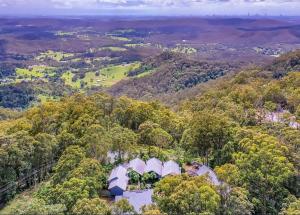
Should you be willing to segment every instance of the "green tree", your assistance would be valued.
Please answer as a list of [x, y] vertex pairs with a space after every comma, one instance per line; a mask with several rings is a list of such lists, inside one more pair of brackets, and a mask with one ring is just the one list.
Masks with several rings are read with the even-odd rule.
[[[193, 150], [199, 155], [205, 157], [205, 163], [208, 164], [209, 158], [213, 153], [221, 150], [225, 144], [227, 144], [231, 139], [232, 124], [226, 116], [208, 111], [197, 112], [193, 118], [190, 125], [190, 133], [192, 142]], [[216, 157], [217, 162], [215, 163], [220, 164], [219, 160], [218, 162], [219, 156]]]
[[287, 192], [284, 188], [283, 185], [293, 173], [293, 166], [283, 154], [288, 150], [285, 146], [280, 145], [274, 137], [262, 134], [259, 134], [251, 138], [246, 138], [240, 141], [240, 145], [244, 148], [245, 152], [240, 152], [235, 155], [236, 160], [236, 164], [240, 171], [240, 175], [242, 180], [252, 196], [256, 207], [256, 212], [263, 214], [272, 213], [278, 209], [274, 203], [280, 203], [285, 196]]
[[132, 130], [118, 126], [117, 126], [110, 130], [112, 141], [113, 147], [113, 151], [119, 152], [118, 153], [118, 157], [121, 161], [122, 160], [125, 153], [129, 153], [136, 144], [137, 142], [137, 136]]
[[153, 204], [146, 206], [142, 207], [142, 215], [166, 215], [166, 214], [161, 212], [157, 206], [158, 205]]
[[131, 172], [130, 170], [128, 174], [130, 181], [130, 183], [134, 183], [133, 184], [141, 182], [140, 181], [140, 177], [139, 173], [138, 173], [135, 171], [131, 170]]
[[117, 119], [120, 123], [121, 125], [125, 126], [134, 130], [138, 130], [139, 126], [146, 121], [151, 119], [154, 118], [154, 109], [151, 105], [151, 104], [145, 102], [135, 101], [131, 99], [125, 97], [121, 97], [119, 101], [118, 105], [115, 111], [115, 114]]
[[68, 132], [65, 130], [64, 130], [57, 136], [57, 140], [59, 145], [59, 150], [60, 154], [68, 147], [72, 145], [75, 145], [77, 141], [76, 137], [72, 134]]
[[105, 201], [98, 198], [89, 199], [85, 198], [84, 199], [80, 199], [74, 206], [72, 210], [72, 213], [75, 215], [111, 215], [111, 211], [108, 205]]
[[55, 137], [51, 135], [43, 133], [40, 133], [35, 136], [36, 142], [34, 142], [34, 153], [33, 164], [37, 167], [38, 167], [47, 163], [50, 163], [54, 161], [55, 154], [57, 149], [57, 143]]
[[32, 137], [26, 132], [22, 132], [20, 131], [8, 138], [9, 143], [5, 149], [7, 152], [8, 157], [7, 160], [7, 166], [12, 167], [16, 173], [17, 178], [18, 178], [23, 174], [25, 174], [32, 169], [32, 158], [34, 155], [34, 144], [36, 144], [36, 140]]
[[163, 179], [157, 183], [154, 192], [154, 197], [155, 201], [162, 212], [169, 214], [195, 214], [208, 213], [212, 214], [216, 213], [220, 206], [220, 197], [216, 190], [204, 177], [199, 177], [189, 178], [184, 175], [183, 176], [167, 177]]
[[153, 123], [152, 121], [147, 121], [143, 123], [139, 126], [139, 143], [142, 143], [149, 146], [154, 144], [152, 133], [153, 130], [160, 127], [157, 123]]
[[264, 105], [264, 108], [271, 112], [277, 111], [276, 110], [277, 106], [278, 105], [270, 101], [266, 101]]
[[298, 199], [295, 197], [291, 197], [293, 198], [289, 198], [289, 200], [288, 204], [284, 206], [279, 214], [282, 215], [296, 215], [300, 214], [300, 201], [299, 197]]
[[102, 126], [98, 125], [94, 125], [90, 126], [85, 134], [80, 140], [81, 145], [85, 147], [88, 156], [94, 158], [103, 163], [107, 162], [107, 155], [108, 151], [112, 148], [112, 138], [109, 134], [109, 132], [106, 132], [104, 128]]
[[81, 161], [81, 160], [85, 158], [85, 153], [83, 149], [81, 147], [77, 146], [72, 146], [68, 147], [60, 158], [57, 164], [54, 169], [55, 172], [52, 178], [53, 178], [54, 185], [62, 182], [67, 178], [71, 171], [77, 167]]
[[64, 215], [66, 210], [66, 208], [64, 205], [60, 204], [47, 205], [43, 200], [36, 198], [31, 199], [29, 201], [28, 199], [20, 201], [11, 209], [11, 214], [18, 215], [29, 215], [27, 214], [34, 215]]
[[282, 90], [279, 85], [273, 83], [268, 86], [267, 85], [264, 95], [263, 99], [266, 103], [267, 101], [284, 106], [287, 103], [286, 98], [283, 93]]
[[158, 180], [157, 175], [153, 172], [149, 172], [151, 173], [144, 173], [142, 176], [142, 177], [141, 181], [145, 184], [153, 184]]
[[235, 187], [231, 189], [229, 194], [226, 196], [224, 205], [222, 210], [223, 214], [230, 215], [251, 215], [253, 211], [253, 205], [249, 199], [248, 200], [247, 192], [244, 188], [236, 187]]
[[51, 194], [52, 194], [51, 198], [53, 203], [60, 204], [62, 204], [66, 206], [68, 211], [70, 211], [77, 201], [85, 198], [89, 198], [90, 196], [90, 188], [86, 180], [75, 178], [70, 178], [72, 179], [66, 181], [61, 184], [56, 185]]
[[240, 172], [237, 166], [236, 165], [227, 163], [221, 166], [216, 167], [215, 170], [215, 171], [217, 175], [220, 180], [225, 182], [231, 185], [233, 185], [238, 186], [243, 184], [241, 180]]
[[156, 146], [160, 148], [164, 148], [170, 146], [173, 140], [172, 136], [166, 132], [166, 131], [161, 128], [154, 128], [152, 132], [153, 141]]
[[131, 206], [127, 199], [122, 199], [117, 201], [112, 205], [112, 214], [115, 215], [134, 214], [135, 212], [135, 211], [132, 205]]
[[97, 160], [88, 158], [84, 158], [79, 164], [78, 167], [73, 170], [68, 177], [68, 179], [72, 178], [76, 178], [80, 179], [85, 180], [89, 188], [89, 192], [90, 196], [97, 196], [97, 195], [99, 191], [100, 190], [104, 188], [107, 182], [107, 177], [105, 171]]
[[297, 119], [300, 120], [300, 105], [298, 105], [296, 109], [296, 113], [295, 111]]

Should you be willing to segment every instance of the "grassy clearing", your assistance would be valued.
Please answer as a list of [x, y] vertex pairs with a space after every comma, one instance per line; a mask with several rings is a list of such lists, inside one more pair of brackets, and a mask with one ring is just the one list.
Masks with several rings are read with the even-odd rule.
[[29, 78], [34, 77], [40, 78], [44, 76], [44, 74], [39, 71], [26, 69], [24, 68], [17, 68], [16, 71], [17, 76], [21, 76], [25, 78]]
[[49, 101], [54, 101], [58, 99], [56, 98], [55, 97], [43, 94], [40, 94], [37, 96], [39, 101], [42, 103]]
[[85, 87], [89, 87], [87, 88], [94, 86], [100, 86], [100, 83], [101, 79], [100, 75], [98, 76], [97, 77], [95, 72], [87, 72], [85, 75], [84, 79], [80, 80], [85, 84]]
[[132, 40], [130, 39], [125, 37], [117, 36], [110, 36], [111, 39], [115, 40], [128, 42]]
[[76, 32], [70, 32], [58, 31], [54, 34], [57, 36], [72, 36], [76, 34]]
[[110, 35], [121, 35], [127, 33], [135, 32], [135, 30], [133, 29], [116, 29], [118, 30], [114, 30]]
[[1, 210], [0, 211], [0, 215], [12, 215], [17, 208], [21, 208], [24, 207], [34, 200], [34, 196], [33, 198], [34, 191], [35, 192], [38, 190], [39, 186], [37, 186], [32, 188], [31, 188], [20, 194], [19, 194], [12, 200]]
[[178, 46], [169, 50], [171, 50], [171, 51], [179, 53], [188, 54], [192, 54], [197, 52], [197, 50], [195, 48], [182, 46]]
[[142, 43], [138, 43], [136, 44], [125, 44], [124, 46], [132, 48], [143, 47], [149, 47], [152, 45], [149, 43], [145, 43], [147, 44]]
[[66, 72], [63, 74], [61, 78], [65, 81], [65, 84], [72, 87], [72, 88], [79, 89], [80, 87], [80, 83], [79, 81], [73, 82], [72, 79], [74, 76], [74, 75], [71, 71], [67, 71], [69, 72]]
[[76, 81], [72, 81], [73, 78], [75, 74], [71, 73], [73, 72], [67, 71], [69, 72], [65, 72], [62, 76], [63, 81], [64, 80], [66, 85], [70, 86], [75, 89], [80, 89], [83, 82], [84, 84], [84, 88], [88, 88], [94, 86], [100, 86], [100, 82], [101, 78], [100, 76], [96, 76], [96, 72], [89, 72], [85, 73], [85, 77], [82, 79], [77, 79]]
[[74, 75], [71, 71], [66, 72], [62, 75], [62, 79], [64, 80], [66, 85], [71, 86], [71, 87], [76, 89], [80, 89], [83, 84], [84, 89], [85, 88], [89, 88], [95, 86], [99, 86], [108, 87], [127, 77], [128, 72], [138, 68], [140, 65], [139, 61], [135, 63], [128, 64], [111, 66], [101, 69], [99, 72], [89, 72], [85, 73], [85, 77], [82, 79], [77, 79], [74, 83], [72, 80], [74, 76]]
[[138, 62], [135, 63], [122, 65], [108, 67], [101, 70], [101, 76], [104, 76], [105, 78], [102, 82], [101, 80], [101, 85], [106, 86], [111, 86], [121, 80], [127, 77], [127, 74], [128, 72], [138, 68], [139, 66], [140, 68], [140, 63]]
[[106, 50], [111, 51], [115, 52], [114, 51], [118, 52], [122, 52], [128, 50], [126, 48], [120, 47], [104, 47], [97, 49], [100, 51], [105, 51]]
[[133, 76], [139, 78], [149, 75], [150, 75], [150, 74], [155, 72], [155, 69], [151, 69], [153, 70], [149, 70], [139, 74], [137, 76]]
[[17, 78], [15, 79], [20, 81], [24, 80], [30, 80], [36, 78], [44, 78], [48, 76], [52, 76], [55, 75], [54, 68], [55, 67], [51, 67], [43, 65], [34, 65], [36, 66], [32, 66], [29, 68], [17, 68], [16, 71]]
[[51, 50], [48, 51], [43, 53], [41, 53], [38, 57], [37, 55], [36, 60], [43, 61], [47, 59], [51, 59], [56, 61], [59, 62], [63, 60], [63, 59], [68, 57], [72, 57], [75, 55], [71, 53], [55, 52]]

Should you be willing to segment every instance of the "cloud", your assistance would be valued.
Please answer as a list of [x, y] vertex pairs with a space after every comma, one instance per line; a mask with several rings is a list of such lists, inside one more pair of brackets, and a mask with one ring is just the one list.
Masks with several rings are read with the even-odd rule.
[[293, 14], [299, 14], [300, 8], [300, 0], [0, 0], [0, 12], [9, 9], [12, 11], [16, 11], [26, 13], [26, 11], [33, 11], [39, 9], [50, 12], [56, 10], [72, 10], [76, 11], [91, 10], [97, 10], [101, 11], [110, 10], [136, 11], [139, 10], [141, 14], [142, 11], [152, 13], [169, 13], [190, 14], [188, 13], [197, 14], [199, 13], [204, 14], [209, 14], [213, 13], [218, 14], [244, 14], [247, 12], [256, 13], [263, 13], [278, 14], [282, 13]]

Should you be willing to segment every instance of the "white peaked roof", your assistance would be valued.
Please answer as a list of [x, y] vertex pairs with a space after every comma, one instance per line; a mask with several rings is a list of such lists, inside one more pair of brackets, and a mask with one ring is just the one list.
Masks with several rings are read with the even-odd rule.
[[142, 160], [138, 158], [136, 158], [134, 159], [129, 162], [129, 164], [128, 168], [130, 168], [135, 171], [141, 175], [144, 173], [146, 166], [145, 162]]
[[176, 162], [172, 161], [167, 161], [169, 162], [165, 162], [162, 169], [162, 177], [169, 175], [177, 175], [181, 174], [181, 171], [179, 166]]
[[127, 169], [122, 166], [117, 166], [119, 167], [114, 168], [111, 173], [108, 180], [109, 182], [116, 179], [120, 178], [124, 178], [126, 176], [127, 170]]
[[202, 176], [203, 175], [208, 174], [209, 177], [211, 181], [214, 185], [220, 185], [220, 181], [218, 180], [217, 176], [213, 170], [207, 166], [205, 165], [203, 165], [200, 167], [199, 168], [196, 173], [197, 173], [198, 176]]
[[109, 183], [109, 188], [108, 188], [109, 190], [115, 187], [119, 187], [120, 188], [124, 191], [126, 190], [128, 184], [129, 178], [127, 176], [123, 176], [123, 177], [118, 178], [114, 180]]
[[115, 197], [115, 201], [119, 201], [119, 200], [124, 198], [128, 200], [128, 201], [134, 208], [137, 213], [141, 213], [142, 212], [141, 209], [144, 205], [145, 206], [152, 204], [153, 202], [152, 200], [153, 190], [141, 190], [139, 191], [125, 191], [123, 194], [123, 196], [117, 196]]
[[146, 173], [150, 172], [154, 172], [160, 176], [161, 176], [162, 172], [162, 166], [163, 166], [161, 161], [159, 159], [155, 158], [153, 158], [149, 159], [146, 163], [145, 173], [146, 171]]

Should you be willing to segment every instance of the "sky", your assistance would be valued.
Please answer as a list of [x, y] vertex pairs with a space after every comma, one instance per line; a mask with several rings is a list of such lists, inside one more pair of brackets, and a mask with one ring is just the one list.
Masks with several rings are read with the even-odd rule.
[[122, 15], [145, 16], [152, 15], [164, 15], [171, 16], [175, 15], [179, 16], [184, 15], [188, 16], [221, 15], [253, 15], [257, 14], [262, 15], [276, 16], [280, 15], [291, 16], [300, 16], [300, 0], [0, 0], [0, 15], [83, 15], [111, 15], [115, 16]]

